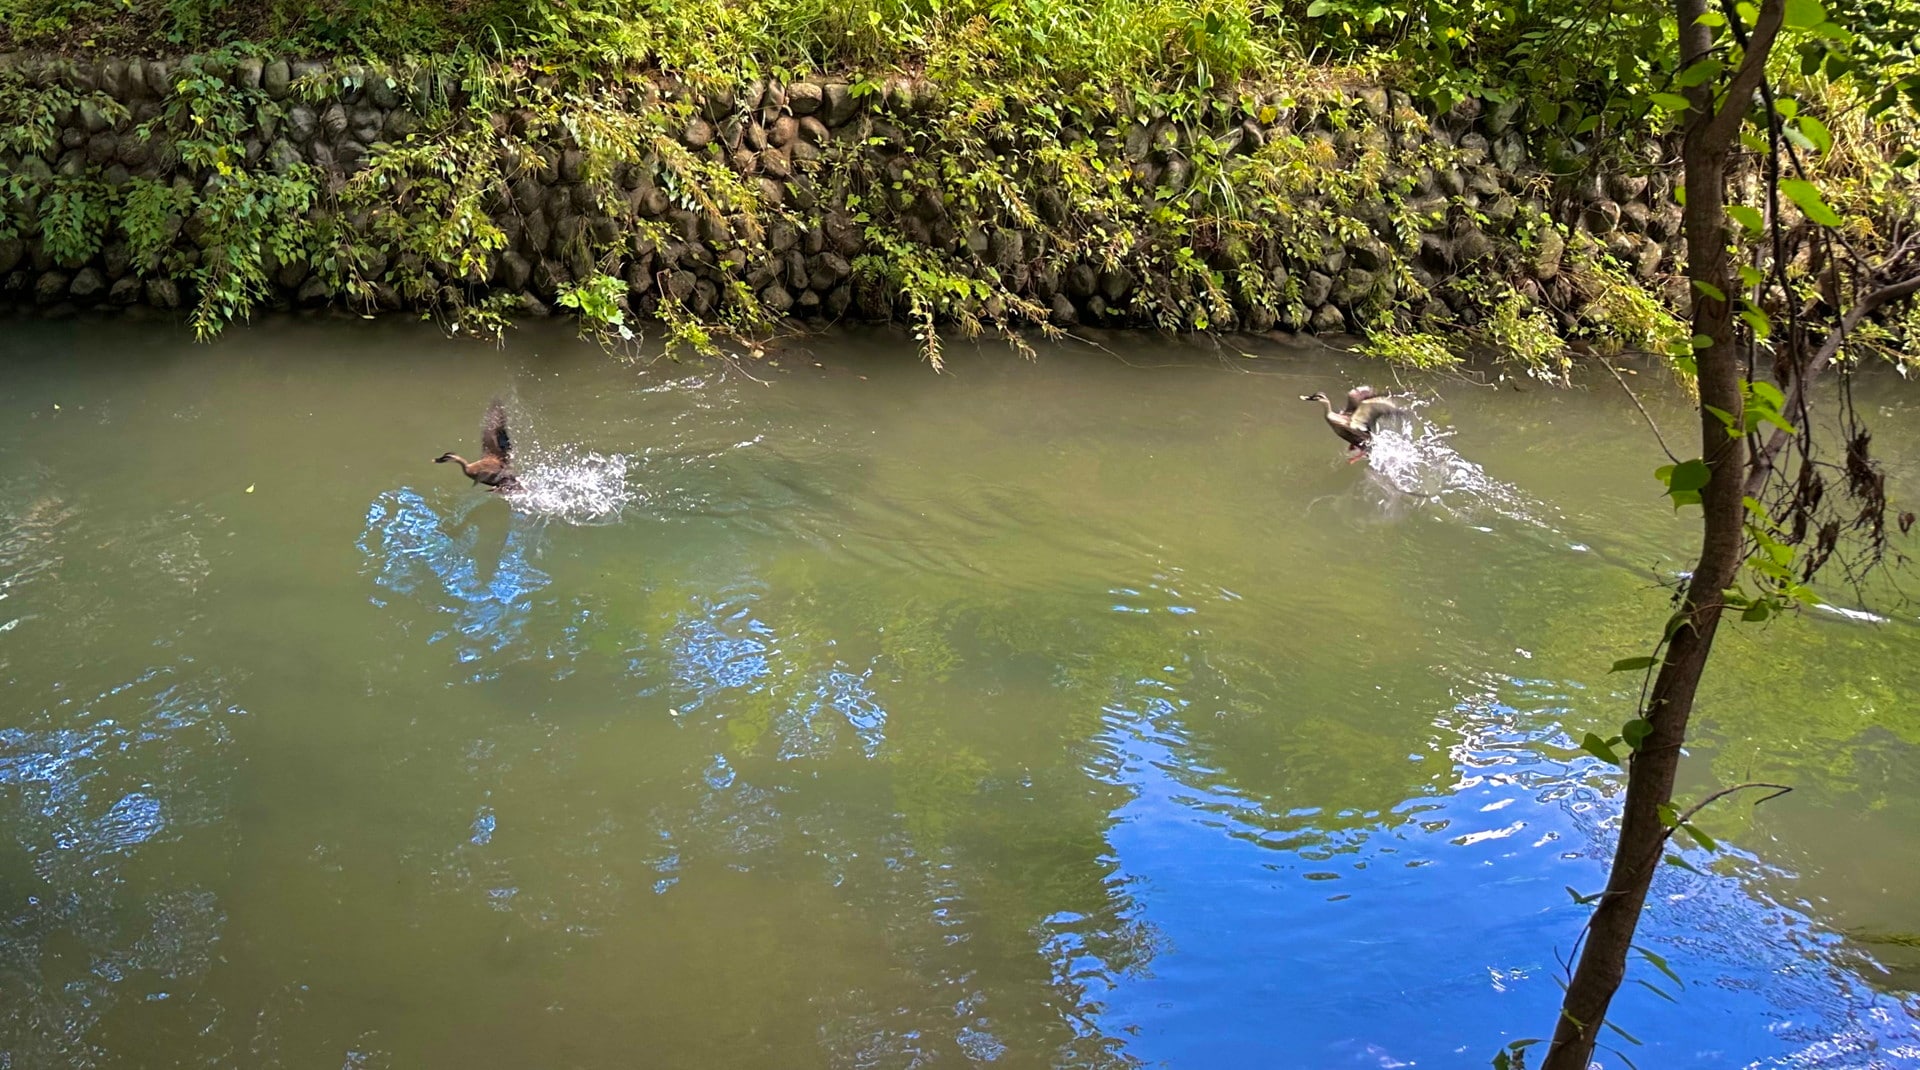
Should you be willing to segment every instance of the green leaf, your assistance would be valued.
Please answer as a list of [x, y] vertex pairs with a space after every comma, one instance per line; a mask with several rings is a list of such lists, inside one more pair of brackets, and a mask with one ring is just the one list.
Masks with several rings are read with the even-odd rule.
[[1667, 478], [1669, 491], [1696, 491], [1705, 487], [1711, 479], [1711, 472], [1704, 460], [1696, 458], [1672, 467]]
[[1809, 29], [1817, 26], [1826, 21], [1826, 13], [1820, 0], [1786, 0], [1785, 11], [1785, 25], [1792, 29]]
[[1329, 0], [1314, 0], [1309, 5], [1306, 11], [1307, 17], [1316, 18], [1323, 16], [1332, 6]]
[[1581, 905], [1588, 905], [1604, 897], [1605, 891], [1583, 895], [1570, 886], [1566, 886], [1565, 889], [1576, 904]]
[[1713, 284], [1702, 280], [1692, 280], [1692, 286], [1697, 292], [1707, 297], [1724, 302], [1726, 298], [1725, 293]]
[[1690, 88], [1704, 83], [1719, 73], [1723, 66], [1720, 60], [1713, 58], [1706, 58], [1695, 63], [1680, 73], [1674, 80], [1673, 85], [1679, 88]]
[[1587, 732], [1581, 743], [1581, 749], [1602, 759], [1613, 765], [1619, 766], [1623, 763], [1608, 741], [1603, 739], [1593, 732]]
[[1716, 840], [1693, 824], [1682, 824], [1681, 829], [1687, 833], [1699, 846], [1710, 852], [1718, 850], [1718, 845]]
[[1622, 729], [1622, 739], [1626, 746], [1632, 750], [1637, 751], [1642, 743], [1653, 730], [1651, 722], [1643, 718], [1636, 718], [1625, 723]]
[[1677, 94], [1665, 92], [1655, 92], [1651, 97], [1653, 103], [1657, 106], [1672, 112], [1685, 112], [1689, 106], [1689, 102], [1686, 97]]
[[1714, 344], [1714, 340], [1711, 336], [1704, 334], [1697, 334], [1692, 336], [1690, 343], [1693, 350], [1697, 351], [1709, 348]]
[[1750, 288], [1759, 286], [1764, 278], [1761, 272], [1751, 265], [1741, 265], [1739, 273], [1743, 287]]
[[1636, 944], [1632, 946], [1632, 950], [1640, 955], [1649, 963], [1677, 985], [1684, 988], [1686, 983], [1671, 967], [1664, 957]]
[[1724, 15], [1714, 11], [1703, 12], [1696, 20], [1696, 24], [1712, 27], [1724, 26], [1726, 22]]
[[1750, 307], [1741, 309], [1738, 313], [1739, 317], [1747, 323], [1753, 333], [1755, 341], [1764, 341], [1770, 336], [1771, 330], [1770, 320], [1762, 310]]
[[1892, 162], [1891, 166], [1897, 169], [1903, 169], [1911, 166], [1915, 163], [1920, 161], [1920, 152], [1909, 149], [1899, 153]]
[[1705, 873], [1677, 854], [1670, 854], [1665, 857], [1666, 863], [1705, 878]]
[[1797, 148], [1809, 152], [1816, 151], [1816, 144], [1800, 130], [1791, 126], [1783, 126], [1782, 132], [1788, 141]]
[[1799, 121], [1799, 126], [1802, 133], [1818, 147], [1823, 154], [1831, 151], [1833, 138], [1830, 130], [1822, 121], [1812, 116], [1802, 116]]
[[1673, 996], [1662, 989], [1643, 979], [1635, 978], [1634, 983], [1641, 985], [1660, 997], [1670, 1002], [1677, 1003], [1677, 1000]]
[[1748, 384], [1749, 391], [1752, 397], [1777, 411], [1783, 407], [1786, 399], [1784, 393], [1774, 384], [1763, 381], [1753, 381]]
[[1772, 612], [1770, 604], [1765, 601], [1757, 601], [1747, 608], [1742, 614], [1741, 620], [1749, 622], [1762, 622], [1769, 618]]
[[1632, 671], [1644, 669], [1656, 664], [1658, 659], [1650, 656], [1644, 656], [1617, 660], [1612, 666], [1608, 672]]
[[1662, 823], [1666, 828], [1674, 829], [1680, 824], [1677, 809], [1670, 803], [1663, 803], [1658, 807], [1657, 812]]
[[1655, 476], [1667, 484], [1669, 496], [1672, 500], [1676, 509], [1684, 505], [1701, 503], [1699, 491], [1705, 487], [1710, 478], [1710, 471], [1703, 460], [1693, 459], [1678, 465], [1663, 466], [1656, 470]]
[[1798, 101], [1790, 97], [1780, 97], [1775, 102], [1775, 111], [1784, 119], [1791, 119], [1797, 114], [1799, 106]]
[[1808, 181], [1799, 179], [1782, 179], [1779, 184], [1781, 192], [1785, 193], [1811, 221], [1824, 226], [1838, 226], [1842, 220], [1824, 201], [1817, 187]]
[[1602, 1023], [1613, 1031], [1633, 1044], [1638, 1046], [1644, 1043], [1609, 1020]]
[[1670, 641], [1677, 634], [1680, 629], [1689, 625], [1691, 621], [1690, 615], [1682, 609], [1670, 616], [1663, 629], [1663, 639]]
[[1741, 224], [1752, 236], [1759, 236], [1764, 228], [1764, 222], [1762, 214], [1755, 208], [1743, 205], [1731, 205], [1726, 208], [1728, 214], [1737, 222]]

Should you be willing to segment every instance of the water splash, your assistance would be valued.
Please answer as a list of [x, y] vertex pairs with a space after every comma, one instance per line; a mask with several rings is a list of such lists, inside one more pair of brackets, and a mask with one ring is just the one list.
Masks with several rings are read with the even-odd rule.
[[1410, 419], [1399, 428], [1383, 427], [1374, 434], [1367, 461], [1373, 484], [1387, 494], [1389, 501], [1412, 499], [1432, 503], [1456, 518], [1471, 522], [1488, 513], [1552, 531], [1553, 525], [1541, 515], [1541, 507], [1512, 485], [1489, 475], [1481, 466], [1463, 457], [1448, 443], [1455, 430]]
[[635, 495], [627, 479], [629, 460], [625, 454], [607, 454], [564, 447], [550, 450], [535, 446], [523, 452], [517, 465], [520, 487], [502, 496], [518, 511], [575, 525], [614, 524]]

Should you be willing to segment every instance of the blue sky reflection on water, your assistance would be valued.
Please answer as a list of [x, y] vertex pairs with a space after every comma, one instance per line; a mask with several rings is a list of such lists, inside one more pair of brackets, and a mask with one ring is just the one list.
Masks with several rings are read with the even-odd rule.
[[[1602, 824], [1615, 809], [1613, 780], [1588, 757], [1548, 757], [1572, 749], [1557, 723], [1575, 686], [1542, 679], [1486, 677], [1461, 685], [1458, 704], [1435, 714], [1430, 742], [1405, 760], [1428, 765], [1431, 789], [1383, 812], [1319, 807], [1276, 813], [1234, 786], [1189, 738], [1191, 666], [1167, 664], [1115, 688], [1084, 773], [1121, 791], [1106, 834], [1109, 900], [1097, 918], [1069, 911], [1035, 919], [1036, 953], [1050, 964], [1064, 1023], [1094, 1043], [1095, 1060], [1213, 1066], [1480, 1066], [1516, 1032], [1510, 1024], [1549, 1020], [1559, 992], [1551, 981], [1585, 913], [1566, 890], [1594, 891], [1603, 881]], [[1635, 981], [1616, 1004], [1616, 1021], [1647, 1044], [1612, 1038], [1640, 1066], [1830, 1068], [1920, 1066], [1920, 1031], [1912, 1008], [1874, 990], [1820, 953], [1833, 941], [1802, 913], [1767, 901], [1742, 883], [1761, 863], [1737, 852], [1712, 876], [1663, 868], [1643, 939], [1686, 983], [1677, 986], [1639, 959], [1635, 973], [1678, 999], [1669, 1002]], [[768, 695], [780, 765], [818, 763], [851, 746], [862, 761], [887, 761], [889, 716], [877, 664], [848, 665], [838, 638], [798, 660], [762, 610], [769, 584], [733, 581], [682, 603], [657, 639], [632, 636], [625, 673], [638, 682], [665, 673], [666, 687], [641, 687], [683, 724], [727, 725], [743, 696]], [[443, 515], [422, 494], [402, 489], [373, 503], [361, 544], [382, 601], [404, 597], [453, 622], [426, 641], [456, 641], [462, 660], [591, 656], [559, 635], [540, 635], [533, 598], [553, 581], [535, 565], [543, 530], [518, 519], [495, 552], [459, 514]], [[764, 784], [746, 778], [721, 748], [690, 785], [707, 797], [677, 817], [660, 812], [654, 894], [675, 889], [692, 844], [753, 866], [796, 824], [782, 800], [803, 787], [789, 775]], [[836, 1041], [878, 1062], [957, 1051], [973, 1062], [1002, 1062], [1010, 1052], [982, 1009], [991, 1002], [963, 968], [928, 983], [955, 989], [957, 1017], [945, 1041], [879, 1024], [880, 1004], [862, 1012], [878, 1033]], [[968, 883], [939, 858], [907, 847], [888, 868], [890, 883], [910, 879], [934, 926], [921, 953], [940, 957], [938, 931], [966, 915]], [[1765, 1049], [1728, 1050], [1713, 1043], [1713, 1022], [1764, 1023]], [[500, 873], [478, 890], [498, 909], [513, 911], [518, 887]], [[489, 848], [499, 817], [484, 804], [471, 819], [471, 845]], [[1177, 591], [1147, 583], [1167, 612], [1193, 616]], [[1135, 587], [1109, 613], [1152, 613]], [[815, 847], [818, 857], [859, 854], [857, 841]]]
[[[1439, 433], [1388, 472], [1350, 465], [1294, 399], [1352, 376], [1344, 357], [1314, 350], [1234, 371], [1215, 354], [1150, 367], [1053, 351], [1037, 363], [959, 356], [940, 378], [855, 335], [764, 385], [694, 369], [618, 367], [563, 336], [483, 355], [369, 326], [347, 371], [327, 327], [271, 335], [300, 354], [120, 345], [85, 360], [18, 361], [22, 387], [0, 399], [0, 596], [0, 861], [0, 1065], [575, 1066], [870, 1066], [1483, 1067], [1503, 1040], [1544, 1030], [1558, 996], [1551, 977], [1584, 916], [1565, 890], [1599, 886], [1618, 777], [1573, 742], [1618, 720], [1631, 688], [1604, 670], [1657, 624], [1684, 523], [1650, 508], [1643, 417], [1608, 391], [1495, 394], [1427, 384]], [[1840, 1070], [1920, 1068], [1909, 935], [1919, 808], [1910, 621], [1788, 621], [1731, 637], [1683, 791], [1692, 796], [1747, 774], [1794, 782], [1794, 795], [1714, 824], [1728, 850], [1662, 872], [1644, 942], [1686, 980], [1681, 990], [1646, 962], [1618, 1004], [1639, 1067]], [[427, 457], [470, 433], [477, 406], [451, 370], [506, 379], [556, 493], [515, 503], [477, 492]], [[332, 464], [274, 479], [289, 430], [327, 434]], [[125, 442], [168, 441], [167, 470], [130, 475]], [[1920, 420], [1892, 419], [1883, 430], [1898, 457]]]
[[[1276, 838], [1272, 820], [1243, 821], [1258, 806], [1218, 784], [1213, 771], [1186, 752], [1179, 722], [1186, 705], [1158, 681], [1144, 680], [1130, 707], [1109, 707], [1107, 740], [1121, 758], [1115, 775], [1136, 797], [1116, 812], [1108, 840], [1138, 904], [1136, 917], [1166, 942], [1147, 976], [1114, 977], [1100, 1023], [1131, 1038], [1127, 1052], [1152, 1064], [1291, 1067], [1479, 1067], [1516, 1034], [1503, 1024], [1550, 1021], [1560, 992], [1550, 981], [1586, 913], [1564, 889], [1598, 890], [1605, 880], [1599, 825], [1617, 810], [1612, 785], [1596, 791], [1592, 759], [1549, 762], [1509, 730], [1514, 709], [1479, 695], [1449, 716], [1459, 738], [1441, 757], [1456, 763], [1455, 784], [1384, 813], [1359, 814], [1337, 832], [1318, 831], [1310, 817]], [[1637, 958], [1612, 1018], [1644, 1043], [1609, 1039], [1639, 1066], [1828, 1068], [1920, 1066], [1920, 1015], [1815, 954], [1833, 945], [1804, 915], [1754, 895], [1738, 879], [1758, 864], [1738, 852], [1734, 876], [1698, 875], [1663, 866], [1641, 937], [1686, 983], [1678, 986]], [[1766, 1050], [1728, 1049], [1714, 1042], [1717, 1026], [1763, 1020]], [[1669, 1002], [1639, 984], [1642, 976], [1677, 998]], [[1602, 1066], [1627, 1065], [1603, 1050]], [[1711, 862], [1698, 850], [1686, 853], [1702, 867]]]

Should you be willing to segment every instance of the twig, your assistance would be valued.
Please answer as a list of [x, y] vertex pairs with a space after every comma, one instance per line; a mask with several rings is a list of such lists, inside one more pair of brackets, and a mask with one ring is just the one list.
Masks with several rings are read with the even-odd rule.
[[1663, 452], [1676, 465], [1681, 463], [1666, 443], [1662, 434], [1653, 417], [1630, 388], [1618, 371], [1603, 357], [1596, 354], [1595, 358], [1613, 377], [1646, 420]]
[[1758, 806], [1793, 791], [1791, 786], [1767, 782], [1746, 782], [1720, 789], [1711, 793], [1679, 815], [1674, 827], [1667, 830], [1666, 836], [1670, 837], [1679, 826], [1683, 825], [1704, 808], [1724, 797], [1744, 790], [1761, 788], [1772, 789], [1772, 793], [1757, 801], [1754, 805]]

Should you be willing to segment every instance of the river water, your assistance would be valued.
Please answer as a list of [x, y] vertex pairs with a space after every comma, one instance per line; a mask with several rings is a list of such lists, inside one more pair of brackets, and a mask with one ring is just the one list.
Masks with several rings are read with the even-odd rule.
[[[1600, 887], [1620, 778], [1574, 744], [1628, 717], [1637, 681], [1607, 666], [1645, 651], [1694, 536], [1651, 479], [1660, 451], [1610, 378], [1563, 390], [1418, 378], [1415, 435], [1354, 466], [1301, 395], [1381, 371], [1317, 344], [1240, 354], [1136, 336], [1043, 350], [1037, 362], [952, 345], [947, 374], [931, 374], [895, 333], [822, 336], [751, 368], [614, 360], [555, 325], [519, 331], [502, 350], [452, 341], [416, 324], [271, 321], [196, 347], [175, 327], [8, 323], [0, 348], [0, 1067], [1368, 1067], [1484, 1067], [1502, 1043], [1547, 1032], [1584, 911], [1568, 893]], [[1684, 984], [1637, 957], [1609, 1039], [1638, 1067], [1920, 1067], [1920, 625], [1914, 605], [1882, 594], [1877, 619], [1826, 611], [1723, 631], [1683, 787], [1689, 796], [1748, 779], [1793, 784], [1783, 799], [1723, 802], [1704, 822], [1723, 847], [1662, 871], [1642, 941]], [[1920, 498], [1920, 392], [1886, 376], [1859, 387], [1897, 498]], [[528, 492], [511, 501], [474, 490], [437, 454], [477, 451], [477, 420], [493, 394], [507, 399]], [[1653, 415], [1685, 438], [1684, 401], [1656, 372], [1636, 378]]]

